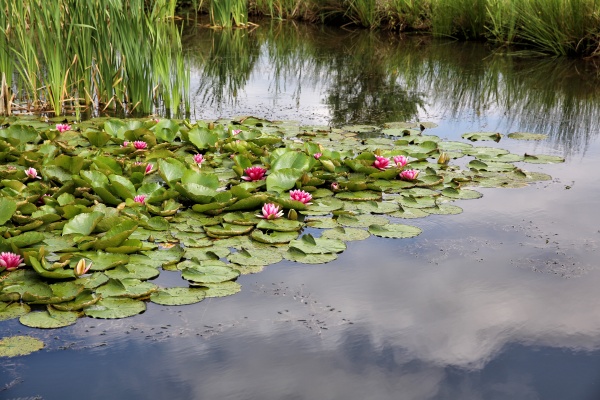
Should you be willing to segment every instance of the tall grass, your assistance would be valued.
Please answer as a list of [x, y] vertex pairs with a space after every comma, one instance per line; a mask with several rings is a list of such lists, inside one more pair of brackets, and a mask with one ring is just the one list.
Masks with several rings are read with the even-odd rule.
[[[173, 22], [176, 0], [91, 0], [87, 1], [67, 0], [52, 2], [41, 0], [26, 0], [22, 1], [0, 0], [0, 49], [6, 57], [0, 56], [0, 72], [13, 78], [10, 87], [16, 98], [15, 108], [32, 111], [50, 111], [57, 115], [89, 107], [99, 110], [108, 109], [149, 113], [158, 105], [177, 107], [186, 102], [187, 90], [185, 75], [179, 31]], [[159, 67], [170, 73], [155, 73], [154, 69]], [[163, 85], [170, 89], [162, 90]]]
[[227, 28], [243, 26], [247, 25], [248, 13], [247, 0], [209, 0], [209, 10], [211, 25], [215, 27]]
[[[437, 36], [471, 40], [488, 40], [500, 45], [519, 45], [533, 50], [538, 53], [581, 56], [600, 55], [600, 0], [250, 0], [249, 11], [279, 19], [294, 18], [312, 21], [323, 20], [345, 25], [373, 29], [383, 26], [402, 31], [429, 31]], [[239, 0], [210, 0], [212, 4], [222, 6], [231, 3], [230, 10]], [[233, 21], [229, 10], [222, 7], [224, 15], [220, 18], [225, 21]], [[225, 26], [225, 23], [216, 22], [217, 25]]]

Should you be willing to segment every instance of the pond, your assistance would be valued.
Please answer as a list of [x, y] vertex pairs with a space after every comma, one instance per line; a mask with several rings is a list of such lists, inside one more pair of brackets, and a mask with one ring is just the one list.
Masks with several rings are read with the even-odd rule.
[[190, 306], [168, 307], [150, 303], [145, 314], [113, 321], [84, 318], [71, 327], [47, 331], [28, 329], [14, 320], [0, 323], [0, 335], [27, 334], [44, 340], [47, 348], [27, 356], [1, 360], [0, 397], [7, 399], [123, 398], [138, 399], [596, 399], [600, 391], [600, 313], [600, 269], [597, 261], [600, 219], [598, 208], [600, 153], [598, 122], [600, 114], [600, 77], [592, 62], [550, 59], [521, 59], [491, 52], [483, 45], [289, 24], [262, 24], [254, 30], [217, 31], [197, 29], [183, 32], [187, 61], [191, 70], [192, 118], [209, 120], [245, 115], [317, 125], [376, 124], [398, 121], [432, 122], [438, 125], [426, 132], [456, 141], [466, 132], [529, 132], [549, 134], [545, 141], [501, 140], [474, 144], [508, 149], [514, 153], [552, 154], [566, 157], [566, 163], [547, 165], [526, 164], [529, 170], [550, 174], [554, 179], [517, 189], [480, 188], [482, 199], [456, 201], [464, 212], [456, 215], [434, 215], [409, 221], [424, 231], [418, 237], [399, 240], [374, 237], [350, 243], [334, 262], [310, 266], [283, 260], [259, 273], [240, 276], [241, 292], [233, 296], [209, 299]]

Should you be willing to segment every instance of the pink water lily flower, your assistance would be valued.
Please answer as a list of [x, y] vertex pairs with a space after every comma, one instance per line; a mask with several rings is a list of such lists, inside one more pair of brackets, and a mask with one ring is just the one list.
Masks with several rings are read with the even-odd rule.
[[312, 200], [312, 195], [309, 193], [303, 190], [291, 190], [289, 193], [292, 200], [300, 201], [304, 204], [308, 205], [313, 204], [309, 202]]
[[146, 175], [152, 172], [153, 168], [153, 164], [150, 163], [146, 165], [145, 171], [145, 175]]
[[135, 149], [141, 150], [139, 149], [146, 149], [148, 145], [147, 144], [146, 142], [142, 141], [135, 141], [133, 142]]
[[331, 189], [335, 191], [335, 190], [339, 190], [339, 183], [337, 182], [332, 182], [331, 185]]
[[196, 162], [198, 166], [201, 166], [202, 162], [204, 162], [205, 159], [204, 159], [203, 155], [198, 153], [193, 156], [194, 162]]
[[144, 195], [138, 195], [133, 198], [134, 202], [142, 204], [145, 204], [146, 198], [146, 196]]
[[239, 129], [235, 130], [232, 130], [232, 133], [233, 135], [237, 135], [243, 131]]
[[313, 153], [313, 157], [318, 160], [322, 155], [323, 154], [319, 152], [314, 154]]
[[376, 168], [382, 170], [386, 170], [384, 169], [388, 168], [390, 160], [387, 158], [379, 156], [375, 156], [376, 159], [375, 160], [372, 165]]
[[265, 203], [262, 208], [262, 215], [260, 214], [255, 215], [260, 218], [271, 220], [279, 218], [284, 215], [283, 214], [283, 210], [280, 211], [279, 206], [276, 205], [272, 203]]
[[397, 167], [404, 167], [408, 162], [408, 158], [402, 155], [398, 155], [393, 157], [393, 160]]
[[5, 270], [11, 271], [17, 269], [17, 268], [25, 265], [23, 262], [23, 258], [16, 254], [11, 252], [2, 252], [0, 255], [0, 270]]
[[71, 130], [71, 126], [68, 124], [56, 124], [56, 128], [60, 133]]
[[400, 179], [405, 180], [415, 180], [417, 177], [419, 173], [419, 170], [413, 169], [409, 170], [402, 171], [399, 175]]
[[258, 181], [264, 179], [264, 176], [267, 171], [265, 168], [258, 166], [255, 166], [244, 169], [244, 173], [245, 175], [240, 178], [247, 181]]
[[24, 171], [28, 178], [35, 179], [41, 179], [41, 177], [39, 177], [36, 169], [32, 167], [30, 167]]
[[82, 258], [77, 264], [74, 270], [74, 274], [78, 277], [87, 273], [91, 267], [92, 266], [92, 262], [88, 263], [87, 265], [85, 259]]
[[124, 141], [122, 145], [120, 146], [122, 147], [126, 147], [131, 143], [128, 141]]

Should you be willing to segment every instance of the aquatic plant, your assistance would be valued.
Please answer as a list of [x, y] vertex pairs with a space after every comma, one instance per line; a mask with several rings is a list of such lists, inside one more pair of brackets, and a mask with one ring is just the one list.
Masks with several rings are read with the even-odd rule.
[[103, 0], [82, 3], [76, 0], [49, 2], [38, 0], [13, 1], [0, 0], [0, 40], [2, 51], [0, 55], [0, 72], [8, 79], [2, 93], [12, 92], [15, 96], [12, 103], [0, 110], [4, 114], [9, 114], [12, 108], [30, 111], [48, 111], [58, 115], [78, 113], [83, 109], [92, 108], [96, 111], [120, 108], [126, 113], [136, 110], [149, 113], [153, 107], [171, 109], [179, 113], [181, 103], [189, 111], [188, 91], [190, 74], [184, 66], [179, 29], [173, 24], [174, 0], [164, 0], [130, 0], [126, 2]]
[[23, 258], [17, 254], [10, 252], [2, 252], [0, 255], [0, 268], [2, 268], [0, 272], [4, 270], [12, 271], [18, 268], [18, 267], [25, 266]]
[[241, 177], [241, 179], [249, 181], [258, 181], [264, 179], [264, 176], [267, 171], [265, 168], [258, 166], [255, 166], [244, 169], [244, 173], [245, 175]]
[[[563, 158], [545, 155], [517, 155], [501, 149], [445, 140], [422, 132], [433, 124], [391, 123], [383, 127], [361, 125], [329, 130], [247, 117], [233, 121], [207, 122], [102, 119], [82, 122], [69, 131], [60, 132], [44, 121], [7, 118], [0, 139], [6, 161], [0, 168], [0, 257], [10, 267], [0, 273], [0, 319], [15, 318], [29, 327], [55, 328], [75, 323], [79, 317], [122, 318], [144, 312], [147, 300], [164, 305], [192, 304], [207, 298], [234, 294], [241, 289], [235, 278], [284, 259], [309, 264], [330, 262], [346, 249], [346, 242], [365, 239], [371, 235], [387, 238], [408, 238], [420, 235], [421, 229], [397, 220], [460, 213], [462, 209], [451, 202], [479, 198], [482, 194], [473, 187], [521, 187], [536, 181], [552, 179], [547, 175], [529, 172], [511, 163], [557, 163]], [[403, 180], [397, 168], [378, 169], [372, 165], [377, 156], [392, 159], [398, 155], [411, 160]], [[189, 287], [161, 287], [149, 280], [173, 270], [189, 283]], [[26, 180], [23, 169], [27, 164], [40, 171], [41, 179]], [[502, 136], [502, 140], [544, 139], [522, 134]], [[144, 152], [122, 143], [147, 142]], [[303, 231], [306, 227], [323, 230], [320, 238]], [[232, 126], [243, 128], [237, 136], [230, 135]], [[446, 165], [436, 162], [444, 152], [448, 158]], [[449, 161], [465, 157], [460, 167]], [[369, 132], [369, 138], [361, 138], [356, 132]], [[201, 170], [194, 156], [202, 154]], [[149, 164], [156, 168], [156, 173], [147, 174]], [[317, 149], [323, 154], [315, 160]]]
[[312, 195], [309, 193], [303, 190], [298, 189], [296, 190], [291, 190], [290, 193], [290, 198], [293, 200], [298, 201], [304, 204], [308, 205], [313, 204], [309, 202], [312, 200]]
[[410, 181], [414, 180], [418, 177], [419, 173], [419, 171], [415, 169], [411, 169], [409, 170], [404, 170], [400, 172], [399, 176], [401, 179]]
[[283, 216], [283, 210], [280, 210], [279, 206], [276, 205], [272, 203], [267, 203], [265, 204], [264, 204], [261, 211], [263, 213], [255, 215], [258, 216], [256, 217], [263, 218], [269, 220], [271, 220], [279, 218]]
[[373, 167], [378, 168], [376, 169], [384, 170], [389, 167], [389, 163], [390, 161], [388, 158], [375, 155], [375, 160], [373, 163]]

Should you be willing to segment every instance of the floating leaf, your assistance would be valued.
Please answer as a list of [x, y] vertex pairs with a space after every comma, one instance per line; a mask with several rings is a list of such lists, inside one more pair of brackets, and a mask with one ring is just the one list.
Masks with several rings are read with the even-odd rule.
[[336, 239], [316, 238], [309, 234], [305, 234], [301, 239], [290, 242], [290, 247], [301, 251], [307, 254], [339, 253], [345, 250], [346, 246], [344, 242]]
[[49, 306], [46, 311], [36, 312], [31, 312], [20, 317], [19, 319], [20, 323], [26, 326], [34, 328], [50, 329], [68, 326], [76, 323], [78, 316], [76, 312], [56, 310]]
[[558, 156], [546, 155], [539, 155], [525, 154], [524, 157], [524, 161], [529, 163], [540, 164], [550, 164], [561, 163], [565, 161], [566, 160], [562, 157]]
[[14, 200], [6, 198], [0, 198], [0, 226], [5, 224], [15, 213], [17, 209], [17, 204]]
[[186, 261], [185, 264], [186, 267], [182, 269], [182, 277], [187, 280], [197, 283], [217, 283], [232, 280], [239, 276], [239, 271], [233, 269], [229, 267], [220, 265], [199, 264]]
[[99, 301], [94, 305], [84, 308], [85, 315], [95, 318], [106, 319], [111, 319], [124, 318], [136, 315], [145, 311], [147, 307], [143, 301], [127, 298], [106, 298]]
[[410, 238], [419, 235], [422, 231], [420, 228], [408, 225], [398, 224], [388, 224], [384, 225], [373, 225], [369, 226], [369, 231], [372, 235], [388, 238]]
[[534, 133], [518, 132], [514, 132], [509, 134], [508, 133], [508, 137], [512, 139], [521, 140], [543, 140], [545, 139], [549, 136], [545, 134]]
[[282, 260], [282, 257], [280, 253], [271, 249], [248, 249], [244, 248], [244, 249], [232, 254], [227, 257], [230, 262], [242, 265], [268, 265], [276, 263]]
[[371, 235], [368, 231], [361, 229], [354, 228], [350, 228], [336, 227], [337, 228], [325, 230], [321, 236], [322, 238], [331, 239], [335, 239], [345, 241], [354, 241], [367, 239]]
[[285, 244], [297, 238], [299, 234], [297, 231], [285, 232], [281, 232], [275, 231], [271, 233], [265, 233], [258, 229], [255, 229], [250, 235], [252, 239], [262, 243], [271, 244]]
[[0, 321], [12, 319], [17, 318], [30, 312], [30, 308], [27, 304], [23, 303], [12, 303], [0, 302]]
[[469, 132], [471, 133], [466, 133], [460, 136], [463, 138], [466, 139], [473, 141], [492, 141], [499, 142], [503, 135], [499, 133], [495, 132]]
[[161, 289], [153, 293], [150, 297], [150, 301], [159, 304], [169, 306], [185, 305], [197, 303], [204, 299], [206, 296], [207, 290], [196, 288], [191, 288], [176, 287], [172, 288]]
[[99, 212], [92, 212], [90, 213], [85, 213], [79, 214], [73, 218], [64, 226], [63, 230], [62, 235], [73, 234], [77, 234], [85, 236], [90, 234], [94, 229], [100, 220], [104, 215]]
[[288, 251], [284, 253], [283, 257], [288, 260], [298, 262], [305, 264], [317, 264], [326, 263], [337, 259], [338, 255], [335, 253], [313, 254], [306, 253], [299, 249], [294, 247], [290, 247]]
[[30, 354], [43, 348], [44, 347], [44, 343], [38, 339], [27, 336], [13, 336], [9, 337], [6, 337], [0, 340], [0, 357], [12, 357], [26, 355]]
[[228, 281], [227, 282], [215, 283], [204, 283], [200, 286], [206, 288], [206, 298], [224, 297], [238, 293], [241, 289], [241, 285], [236, 282]]

